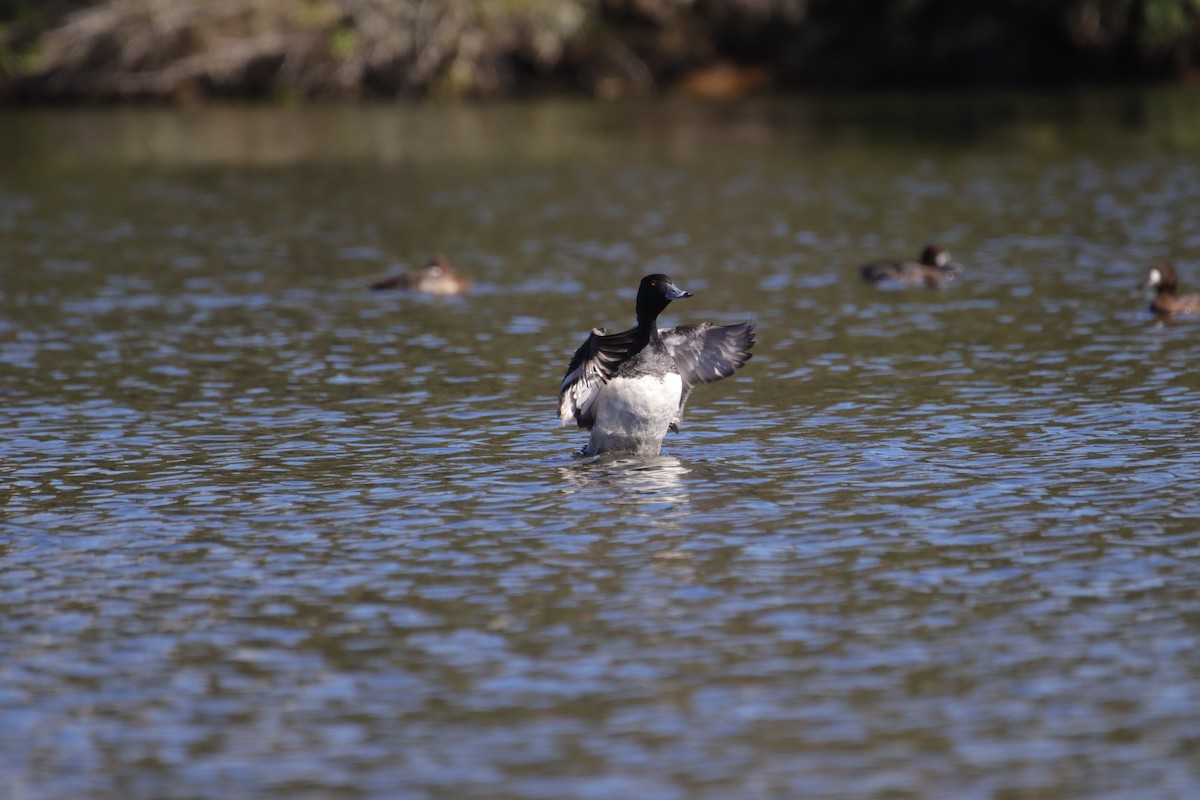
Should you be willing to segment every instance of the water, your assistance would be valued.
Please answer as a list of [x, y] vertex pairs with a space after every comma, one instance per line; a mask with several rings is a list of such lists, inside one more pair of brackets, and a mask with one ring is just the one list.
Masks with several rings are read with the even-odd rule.
[[[789, 99], [720, 106], [531, 104], [467, 107], [3, 113], [0, 123], [0, 425], [0, 795], [9, 798], [794, 798], [1187, 798], [1200, 794], [1200, 529], [1196, 322], [1154, 325], [1137, 285], [1150, 258], [1174, 258], [1186, 287], [1200, 288], [1192, 210], [1200, 197], [1200, 137], [1193, 91]], [[695, 391], [683, 429], [656, 459], [573, 459], [587, 434], [557, 426], [554, 395], [570, 355], [592, 326], [626, 327], [639, 277], [662, 270], [697, 296], [672, 305], [667, 320], [758, 321], [756, 357], [732, 379]], [[855, 265], [878, 256], [912, 256], [935, 237], [968, 267], [964, 282], [946, 291], [881, 291], [856, 281]], [[366, 292], [359, 280], [439, 251], [478, 281], [464, 299]]]

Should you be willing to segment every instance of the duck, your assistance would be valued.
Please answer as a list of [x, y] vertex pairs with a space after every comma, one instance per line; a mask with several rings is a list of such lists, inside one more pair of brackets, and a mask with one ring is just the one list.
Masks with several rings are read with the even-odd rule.
[[938, 288], [961, 277], [964, 271], [962, 265], [952, 260], [949, 253], [938, 244], [931, 243], [924, 248], [918, 262], [908, 261], [879, 261], [861, 265], [860, 270], [863, 280], [872, 283], [886, 283], [904, 286], [915, 286], [922, 285], [932, 288]]
[[470, 290], [472, 286], [471, 280], [453, 268], [443, 255], [435, 255], [428, 262], [424, 270], [404, 272], [365, 280], [366, 284], [373, 290], [404, 289], [428, 294], [449, 296], [463, 294]]
[[570, 361], [559, 392], [559, 419], [564, 426], [572, 422], [591, 433], [588, 443], [577, 455], [590, 456], [612, 453], [640, 456], [658, 456], [667, 432], [678, 432], [687, 400], [694, 387], [727, 378], [749, 361], [755, 341], [754, 322], [725, 325], [707, 323], [659, 329], [658, 317], [672, 301], [694, 296], [680, 288], [664, 273], [645, 275], [639, 285], [635, 307], [636, 326], [622, 332], [607, 335], [604, 328], [594, 328]]
[[1173, 264], [1165, 260], [1156, 260], [1148, 268], [1144, 288], [1156, 289], [1156, 296], [1149, 309], [1160, 319], [1170, 318], [1178, 314], [1200, 314], [1200, 294], [1177, 295], [1178, 279]]

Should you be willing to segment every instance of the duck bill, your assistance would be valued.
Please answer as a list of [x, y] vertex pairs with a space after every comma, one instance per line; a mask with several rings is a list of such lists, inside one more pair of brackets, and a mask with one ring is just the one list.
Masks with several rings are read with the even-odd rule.
[[666, 292], [666, 296], [668, 300], [674, 300], [692, 297], [692, 293], [681, 289], [673, 283], [668, 283], [665, 288]]

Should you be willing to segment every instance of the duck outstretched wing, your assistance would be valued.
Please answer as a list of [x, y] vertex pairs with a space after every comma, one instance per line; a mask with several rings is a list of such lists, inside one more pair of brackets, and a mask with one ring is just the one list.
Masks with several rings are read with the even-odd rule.
[[591, 429], [594, 423], [594, 405], [601, 386], [610, 379], [618, 366], [636, 350], [637, 328], [606, 336], [603, 328], [595, 328], [574, 354], [562, 383], [559, 396], [559, 416], [563, 425], [575, 421], [580, 428]]
[[750, 351], [755, 343], [754, 323], [749, 322], [724, 326], [707, 323], [663, 329], [659, 331], [661, 338], [676, 362], [683, 382], [683, 389], [677, 413], [669, 428], [677, 432], [690, 391], [697, 385], [715, 382], [731, 375], [752, 357]]

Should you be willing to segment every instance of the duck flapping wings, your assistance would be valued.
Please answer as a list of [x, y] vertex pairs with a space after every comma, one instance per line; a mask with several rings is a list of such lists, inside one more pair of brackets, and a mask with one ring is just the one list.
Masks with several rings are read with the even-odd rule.
[[[678, 411], [670, 426], [670, 430], [677, 432], [689, 394], [695, 386], [714, 382], [731, 375], [751, 358], [750, 350], [755, 343], [753, 322], [723, 326], [706, 323], [660, 329], [658, 334], [676, 363], [683, 385]], [[559, 398], [559, 416], [563, 425], [575, 421], [580, 428], [591, 429], [594, 423], [594, 405], [601, 387], [610, 380], [617, 368], [638, 346], [637, 328], [614, 334], [605, 334], [604, 329], [596, 328], [574, 354], [562, 383]]]

